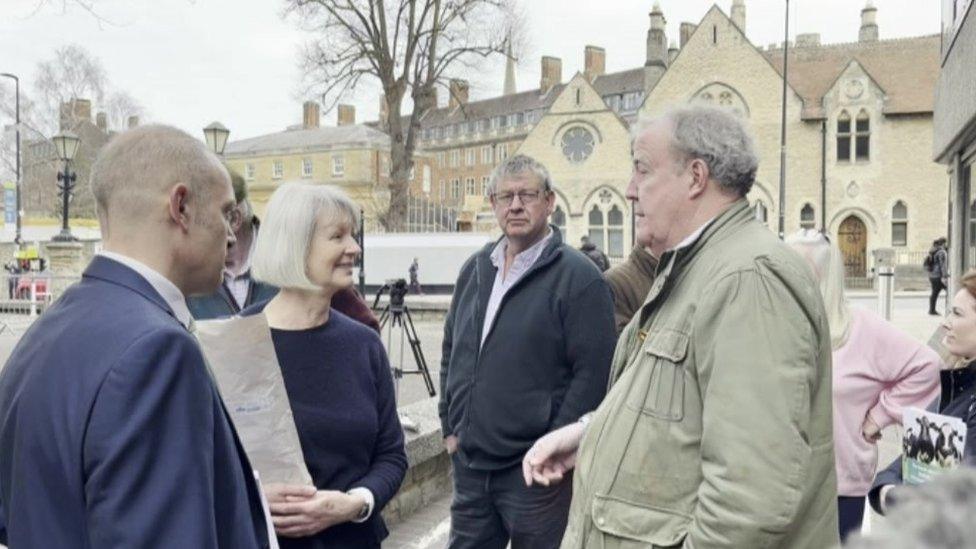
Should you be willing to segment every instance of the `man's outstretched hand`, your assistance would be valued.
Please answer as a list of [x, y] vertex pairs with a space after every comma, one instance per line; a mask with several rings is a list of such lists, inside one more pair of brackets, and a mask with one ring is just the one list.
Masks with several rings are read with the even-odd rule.
[[581, 423], [577, 422], [551, 432], [538, 439], [523, 458], [523, 474], [527, 487], [536, 484], [547, 486], [560, 482], [566, 473], [575, 467], [577, 452], [586, 427]]

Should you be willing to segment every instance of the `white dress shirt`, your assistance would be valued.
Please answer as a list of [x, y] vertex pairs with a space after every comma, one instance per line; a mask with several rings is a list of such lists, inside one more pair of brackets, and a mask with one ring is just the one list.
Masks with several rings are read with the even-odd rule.
[[494, 248], [490, 257], [492, 263], [497, 269], [496, 275], [486, 310], [481, 341], [482, 346], [490, 331], [502, 300], [513, 285], [536, 263], [545, 247], [552, 238], [553, 234], [551, 228], [547, 235], [538, 242], [515, 256], [506, 275], [504, 267], [508, 241], [507, 237], [503, 238]]
[[192, 319], [183, 294], [173, 283], [158, 272], [143, 263], [128, 256], [108, 251], [102, 250], [98, 254], [132, 269], [145, 279], [170, 307], [179, 322], [189, 329]]

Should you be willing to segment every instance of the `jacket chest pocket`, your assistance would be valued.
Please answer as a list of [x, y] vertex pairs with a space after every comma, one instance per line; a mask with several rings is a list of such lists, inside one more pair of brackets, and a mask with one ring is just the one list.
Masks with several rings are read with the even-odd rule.
[[627, 405], [634, 410], [656, 418], [668, 421], [681, 421], [684, 417], [685, 391], [685, 380], [684, 363], [687, 353], [690, 338], [687, 332], [665, 328], [656, 330], [648, 334], [646, 341], [635, 359], [640, 363], [633, 366], [645, 370], [640, 377], [646, 382], [635, 386]]

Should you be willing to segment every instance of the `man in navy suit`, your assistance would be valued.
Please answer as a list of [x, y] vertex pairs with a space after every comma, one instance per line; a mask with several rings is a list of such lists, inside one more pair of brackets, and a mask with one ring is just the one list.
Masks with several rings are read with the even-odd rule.
[[87, 267], [81, 282], [68, 289], [21, 339], [0, 375], [0, 516], [4, 526], [0, 539], [15, 549], [23, 547], [108, 547], [252, 548], [269, 546], [269, 536], [258, 485], [196, 341], [184, 295], [211, 292], [219, 285], [227, 247], [234, 239], [229, 223], [235, 204], [228, 173], [202, 143], [179, 130], [164, 126], [143, 126], [116, 136], [100, 153], [92, 169], [92, 188], [97, 204], [104, 249]]

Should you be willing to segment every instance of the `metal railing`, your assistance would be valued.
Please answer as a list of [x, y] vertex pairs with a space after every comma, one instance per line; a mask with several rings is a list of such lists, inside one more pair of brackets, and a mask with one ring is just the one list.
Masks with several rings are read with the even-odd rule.
[[80, 276], [55, 276], [45, 272], [33, 273], [7, 274], [0, 276], [0, 315], [25, 315], [31, 318], [35, 317], [47, 309], [57, 296], [69, 286], [80, 280]]
[[450, 206], [421, 197], [411, 196], [408, 200], [407, 217], [406, 222], [402, 230], [385, 232], [431, 233], [438, 233], [457, 232], [460, 207]]
[[895, 250], [895, 265], [916, 265], [921, 267], [925, 257], [928, 253], [928, 250]]

